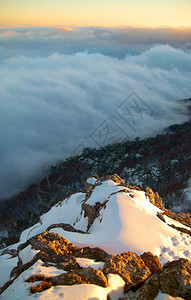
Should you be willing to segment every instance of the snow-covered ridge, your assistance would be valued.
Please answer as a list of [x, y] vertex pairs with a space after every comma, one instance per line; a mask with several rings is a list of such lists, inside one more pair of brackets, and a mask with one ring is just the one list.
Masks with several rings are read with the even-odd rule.
[[[61, 228], [53, 228], [49, 231], [58, 233], [65, 238], [78, 245], [88, 245], [93, 247], [97, 246], [115, 255], [125, 251], [133, 251], [139, 254], [150, 250], [153, 254], [160, 255], [163, 263], [178, 257], [182, 257], [191, 258], [191, 252], [185, 256], [182, 254], [186, 251], [183, 245], [181, 234], [174, 229], [168, 226], [168, 224], [173, 224], [179, 227], [190, 229], [182, 224], [164, 215], [165, 223], [157, 217], [157, 213], [164, 213], [161, 209], [153, 205], [143, 191], [133, 189], [125, 188], [122, 180], [121, 183], [108, 179], [104, 181], [96, 180], [92, 178], [87, 180], [88, 186], [87, 193], [77, 193], [68, 198], [56, 205], [47, 213], [41, 217], [41, 222], [26, 230], [22, 233], [20, 243], [24, 242], [31, 237], [44, 231], [51, 225], [55, 224], [63, 223], [72, 225], [76, 230], [80, 230], [88, 234], [83, 234], [67, 231]], [[90, 228], [88, 226], [90, 217], [95, 218]], [[172, 240], [176, 240], [176, 249], [174, 248]], [[182, 251], [177, 250], [180, 243]], [[191, 238], [187, 236], [188, 242], [191, 243]], [[170, 250], [164, 253], [163, 248]], [[171, 256], [166, 254], [171, 252]]]
[[[102, 179], [94, 178], [89, 178], [86, 183], [86, 192], [77, 193], [63, 200], [53, 207], [45, 214], [41, 218], [41, 222], [26, 230], [22, 234], [19, 243], [9, 247], [9, 251], [15, 249], [19, 246], [18, 257], [20, 264], [25, 264], [33, 260], [39, 251], [34, 249], [28, 244], [28, 240], [42, 233], [51, 227], [50, 233], [58, 234], [80, 248], [88, 246], [93, 247], [98, 247], [112, 255], [117, 255], [121, 253], [131, 251], [140, 255], [144, 252], [151, 252], [159, 257], [161, 264], [181, 258], [191, 260], [191, 236], [175, 229], [179, 227], [191, 233], [191, 228], [163, 214], [163, 209], [152, 204], [148, 196], [144, 191], [131, 187], [116, 175]], [[123, 292], [124, 280], [117, 275], [108, 274], [107, 278], [108, 282], [108, 287], [106, 288], [89, 285], [55, 287], [43, 292], [30, 295], [29, 291], [24, 285], [22, 276], [28, 277], [36, 273], [38, 268], [40, 273], [46, 272], [46, 276], [54, 276], [50, 273], [59, 274], [63, 273], [55, 266], [45, 268], [39, 259], [28, 269], [17, 278], [13, 282], [1, 295], [0, 299], [26, 299], [30, 298], [49, 299], [61, 299], [61, 293], [65, 294], [64, 299], [74, 299], [79, 292], [80, 296], [77, 299], [88, 299], [95, 296], [99, 299], [106, 299], [107, 295], [116, 289], [119, 291], [112, 294], [111, 299], [118, 299]], [[9, 273], [13, 267], [16, 266], [17, 261], [16, 257], [9, 259], [12, 256], [7, 254], [0, 256], [3, 268], [9, 272], [2, 272], [1, 279], [1, 286], [9, 279]], [[83, 269], [89, 267], [99, 270], [103, 268], [103, 262], [96, 262], [83, 257], [75, 259]], [[21, 245], [26, 243], [25, 248]], [[168, 225], [175, 225], [173, 228]], [[14, 288], [15, 293], [11, 292]], [[19, 298], [20, 291], [22, 296]], [[163, 215], [163, 218], [158, 216]]]

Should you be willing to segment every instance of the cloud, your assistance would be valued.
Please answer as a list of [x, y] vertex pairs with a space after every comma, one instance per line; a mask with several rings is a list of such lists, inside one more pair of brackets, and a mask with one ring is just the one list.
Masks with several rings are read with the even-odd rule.
[[[0, 155], [1, 159], [0, 178], [0, 198], [5, 198], [25, 187], [30, 182], [45, 171], [47, 164], [51, 163], [70, 155], [81, 143], [85, 146], [97, 146], [121, 138], [133, 138], [137, 136], [144, 137], [158, 133], [165, 127], [174, 123], [181, 123], [188, 119], [186, 112], [177, 102], [179, 99], [191, 97], [191, 53], [188, 46], [191, 31], [185, 28], [182, 35], [175, 29], [142, 29], [124, 28], [118, 29], [96, 28], [77, 28], [73, 29], [60, 28], [9, 28], [0, 30], [1, 51], [0, 58], [0, 76], [1, 80], [0, 91], [0, 134], [1, 140]], [[167, 40], [171, 41], [166, 45]]]
[[139, 54], [143, 51], [145, 51], [156, 45], [165, 45], [167, 44], [175, 48], [181, 48], [187, 50], [191, 50], [191, 28], [187, 27], [177, 28], [170, 27], [162, 28], [142, 28], [126, 27], [112, 28], [96, 27], [74, 28], [57, 26], [59, 27], [38, 27], [32, 28], [28, 27], [8, 28], [0, 28], [1, 52], [1, 57], [6, 57], [18, 55], [48, 56], [55, 52], [67, 54], [74, 54], [77, 52], [83, 52], [87, 50], [90, 53], [99, 53], [108, 56], [123, 58], [128, 54]]

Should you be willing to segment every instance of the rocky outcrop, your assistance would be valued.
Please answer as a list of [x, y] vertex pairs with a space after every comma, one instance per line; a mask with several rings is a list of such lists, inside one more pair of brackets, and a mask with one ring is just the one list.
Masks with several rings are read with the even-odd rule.
[[102, 271], [100, 270], [96, 270], [93, 268], [89, 268], [73, 271], [56, 276], [52, 277], [44, 278], [43, 277], [39, 278], [39, 276], [35, 275], [27, 279], [27, 281], [32, 283], [36, 281], [42, 280], [42, 282], [38, 285], [33, 286], [29, 289], [31, 293], [35, 293], [41, 291], [42, 291], [52, 286], [62, 285], [66, 285], [87, 284], [94, 284], [103, 287], [107, 287], [107, 280]]
[[61, 228], [66, 231], [73, 232], [75, 232], [85, 234], [85, 233], [87, 234], [86, 232], [79, 230], [75, 229], [72, 225], [64, 223], [59, 223], [57, 224], [53, 224], [46, 228], [48, 229], [45, 230], [49, 231], [54, 228]]
[[[191, 290], [191, 261], [182, 258], [176, 261], [170, 262], [163, 267], [161, 265], [158, 257], [147, 251], [140, 256], [135, 253], [130, 252], [126, 252], [113, 256], [98, 247], [94, 248], [86, 247], [79, 248], [65, 239], [58, 234], [46, 231], [31, 238], [25, 243], [20, 245], [17, 250], [17, 254], [30, 244], [35, 249], [39, 251], [32, 260], [23, 265], [21, 261], [11, 272], [11, 279], [1, 288], [0, 293], [4, 292], [14, 281], [16, 278], [40, 259], [46, 267], [52, 266], [52, 261], [55, 267], [64, 271], [60, 275], [49, 277], [42, 273], [34, 274], [25, 280], [31, 284], [29, 289], [32, 294], [46, 290], [53, 286], [63, 285], [94, 284], [104, 288], [108, 286], [107, 276], [109, 273], [118, 274], [125, 281], [124, 294], [120, 299], [129, 300], [154, 300], [160, 291], [173, 297], [180, 297], [186, 300], [190, 300]], [[76, 258], [88, 258], [104, 262], [103, 270], [97, 270], [91, 267], [83, 268], [77, 263]]]
[[189, 300], [191, 299], [191, 261], [182, 258], [176, 261], [169, 262], [157, 273], [153, 275], [143, 283], [141, 287], [135, 291], [131, 290], [122, 297], [122, 299], [127, 300], [131, 299], [132, 300], [154, 300], [160, 290], [163, 294], [167, 294], [173, 297], [181, 297], [182, 299]]
[[147, 279], [139, 289], [135, 291], [132, 290], [122, 297], [121, 299], [126, 300], [154, 300], [158, 294], [160, 287], [158, 274], [154, 274], [154, 275]]
[[81, 257], [90, 259], [94, 259], [96, 261], [100, 261], [104, 262], [113, 257], [115, 257], [114, 256], [107, 253], [107, 252], [103, 250], [98, 247], [92, 248], [88, 247], [84, 247], [82, 248], [78, 248], [80, 249], [74, 252], [75, 257]]
[[123, 279], [125, 281], [126, 285], [125, 287], [126, 291], [130, 289], [133, 285], [137, 285], [138, 283], [143, 282], [151, 275], [151, 273], [149, 269], [145, 264], [141, 257], [139, 256], [135, 253], [129, 252], [124, 252], [126, 253], [119, 254], [113, 258], [106, 261], [103, 268], [103, 273], [107, 274], [111, 273], [120, 275]]
[[186, 226], [191, 227], [191, 214], [187, 213], [174, 213], [169, 210], [165, 209], [162, 210], [164, 210], [163, 215], [169, 216], [168, 217], [173, 219], [181, 223]]
[[117, 174], [113, 174], [115, 175], [108, 175], [101, 178], [102, 181], [110, 180], [114, 181], [114, 182], [119, 184], [120, 185], [124, 185], [125, 183], [125, 181]]
[[84, 284], [93, 284], [104, 287], [107, 287], [107, 280], [102, 271], [94, 269], [94, 268], [89, 267], [84, 269], [68, 272], [70, 273], [65, 273], [51, 278], [51, 283], [54, 285], [65, 285]]
[[157, 207], [160, 208], [164, 207], [163, 206], [162, 199], [157, 192], [154, 193], [151, 188], [147, 187], [146, 186], [145, 193], [146, 197], [148, 197], [151, 203]]
[[179, 260], [168, 263], [165, 265], [160, 273], [160, 279], [159, 277], [160, 283], [160, 288], [163, 293], [166, 293], [174, 297], [182, 297], [183, 299], [190, 300], [191, 298], [191, 263], [189, 260], [181, 258]]
[[80, 248], [71, 243], [66, 239], [65, 239], [56, 233], [51, 233], [46, 231], [29, 239], [29, 242], [35, 250], [40, 250], [41, 255], [41, 259], [45, 262], [50, 262], [57, 263], [61, 268], [65, 270], [72, 269], [79, 269], [79, 266], [75, 258], [80, 257], [92, 259], [96, 261], [105, 261], [113, 256], [105, 251], [97, 247], [93, 248], [88, 247], [84, 247]]
[[162, 265], [161, 264], [158, 256], [156, 255], [154, 255], [150, 252], [145, 252], [140, 256], [142, 260], [143, 260], [145, 264], [149, 269], [152, 275], [153, 274], [154, 274], [158, 272], [162, 269]]
[[179, 227], [172, 224], [169, 225], [169, 226], [183, 233], [185, 233], [191, 236], [191, 230], [189, 230], [185, 228]]

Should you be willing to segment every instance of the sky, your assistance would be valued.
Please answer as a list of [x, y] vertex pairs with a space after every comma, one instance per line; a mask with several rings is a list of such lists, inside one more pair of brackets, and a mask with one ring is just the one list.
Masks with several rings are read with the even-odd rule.
[[176, 27], [187, 26], [191, 26], [191, 0], [162, 0], [158, 1], [148, 0], [95, 0], [97, 1], [89, 0], [23, 0], [0, 0], [0, 24], [9, 25], [48, 26], [56, 25], [77, 26], [104, 26], [108, 27], [125, 26], [142, 26], [146, 27], [171, 26]]
[[78, 154], [85, 147], [97, 147], [125, 139], [133, 139], [138, 136], [142, 138], [161, 133], [164, 128], [175, 123], [183, 123], [189, 119], [188, 111], [178, 103], [179, 99], [191, 98], [191, 1], [165, 0], [158, 1], [144, 0], [124, 1], [104, 0], [100, 1], [56, 0], [0, 0], [0, 193], [0, 200], [10, 196], [21, 190], [47, 172], [50, 165], [71, 155]]

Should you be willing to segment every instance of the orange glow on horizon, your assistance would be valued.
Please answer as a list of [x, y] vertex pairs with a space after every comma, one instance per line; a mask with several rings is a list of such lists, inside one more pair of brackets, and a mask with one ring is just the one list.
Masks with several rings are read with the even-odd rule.
[[160, 3], [156, 4], [153, 0], [144, 0], [144, 4], [142, 0], [136, 0], [133, 2], [129, 0], [101, 0], [94, 2], [86, 0], [55, 0], [54, 2], [50, 0], [29, 0], [0, 0], [0, 25], [19, 26], [54, 26], [65, 25], [71, 27], [86, 27], [90, 26], [111, 27], [125, 26], [142, 27], [183, 27], [181, 26], [191, 27], [191, 19], [190, 15], [191, 9], [191, 0], [174, 0], [173, 2], [170, 0], [160, 0]]

